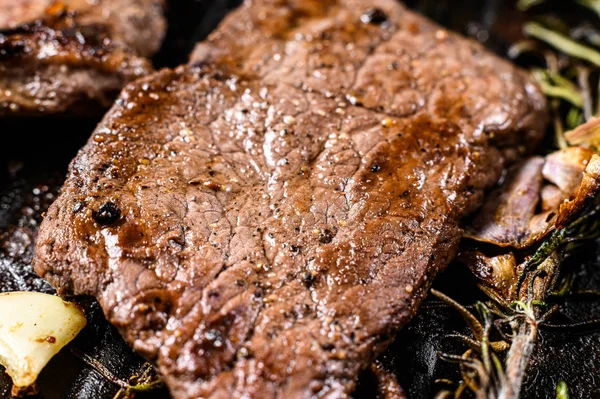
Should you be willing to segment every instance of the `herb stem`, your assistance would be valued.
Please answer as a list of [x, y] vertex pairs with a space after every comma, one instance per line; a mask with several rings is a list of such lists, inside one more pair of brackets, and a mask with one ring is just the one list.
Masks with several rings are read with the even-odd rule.
[[600, 80], [598, 84], [598, 89], [596, 102], [597, 106], [595, 115], [597, 116], [600, 115]]
[[585, 120], [588, 121], [593, 118], [593, 103], [591, 90], [590, 85], [590, 70], [587, 68], [579, 66], [577, 69], [577, 73], [579, 85], [581, 89], [581, 93], [583, 98], [583, 107]]
[[502, 385], [497, 399], [519, 399], [523, 379], [532, 353], [535, 346], [537, 335], [537, 327], [535, 321], [528, 319], [526, 323], [521, 324], [517, 333], [513, 338], [511, 346], [506, 359], [506, 383]]
[[551, 102], [552, 113], [553, 115], [553, 120], [556, 144], [559, 149], [563, 149], [568, 147], [567, 141], [564, 135], [564, 126], [559, 114], [559, 106], [560, 104], [558, 100], [554, 99]]

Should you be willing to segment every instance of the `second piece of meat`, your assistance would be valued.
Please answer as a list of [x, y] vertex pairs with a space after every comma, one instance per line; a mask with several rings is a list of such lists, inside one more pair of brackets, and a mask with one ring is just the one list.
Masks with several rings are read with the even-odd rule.
[[68, 114], [79, 116], [99, 113], [110, 105], [118, 92], [125, 84], [152, 71], [152, 66], [147, 58], [155, 53], [159, 48], [166, 30], [162, 0], [101, 0], [92, 2], [85, 0], [0, 0], [0, 116], [56, 114]]

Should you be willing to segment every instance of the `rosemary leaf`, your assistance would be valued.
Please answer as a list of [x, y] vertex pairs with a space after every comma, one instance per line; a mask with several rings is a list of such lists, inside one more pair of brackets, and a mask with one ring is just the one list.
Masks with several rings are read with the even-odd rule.
[[557, 384], [556, 391], [556, 399], [569, 399], [569, 392], [567, 384], [565, 381], [561, 381]]
[[578, 108], [582, 108], [584, 104], [584, 100], [581, 94], [576, 90], [570, 86], [564, 84], [554, 85], [548, 71], [536, 69], [532, 72], [535, 79], [537, 80], [545, 94], [550, 97], [563, 99]]
[[513, 59], [514, 59], [525, 53], [539, 51], [539, 47], [538, 43], [532, 40], [523, 40], [511, 46], [508, 51], [508, 56]]
[[578, 0], [577, 2], [582, 5], [590, 9], [595, 12], [600, 16], [600, 1], [598, 0]]
[[577, 127], [581, 124], [581, 111], [577, 108], [573, 107], [575, 108], [571, 108], [566, 118], [568, 127], [571, 129], [575, 129]]
[[540, 24], [535, 22], [530, 22], [524, 25], [524, 31], [526, 35], [533, 37], [546, 43], [566, 54], [570, 56], [585, 60], [595, 65], [600, 67], [600, 52], [579, 43], [566, 36], [546, 28]]
[[518, 9], [522, 11], [525, 11], [531, 8], [544, 2], [546, 1], [544, 0], [519, 0], [517, 4]]
[[434, 289], [430, 291], [432, 295], [441, 300], [458, 311], [464, 319], [469, 326], [474, 335], [477, 339], [481, 339], [483, 332], [483, 327], [477, 318], [471, 314], [468, 310], [457, 302], [452, 299], [444, 294]]

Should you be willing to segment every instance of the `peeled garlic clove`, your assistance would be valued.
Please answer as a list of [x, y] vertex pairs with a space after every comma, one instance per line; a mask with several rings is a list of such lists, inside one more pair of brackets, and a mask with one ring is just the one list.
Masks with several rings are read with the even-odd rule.
[[0, 294], [0, 362], [6, 369], [7, 374], [12, 378], [14, 386], [18, 388], [25, 388], [33, 385], [41, 371], [53, 356], [57, 353], [79, 333], [86, 326], [86, 321], [83, 311], [72, 303], [66, 302], [56, 296], [32, 292], [12, 292]]

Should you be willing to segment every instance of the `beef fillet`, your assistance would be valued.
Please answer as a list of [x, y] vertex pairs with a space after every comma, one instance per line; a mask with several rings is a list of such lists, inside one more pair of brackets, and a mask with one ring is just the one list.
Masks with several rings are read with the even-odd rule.
[[357, 374], [385, 349], [399, 329], [411, 318], [437, 272], [453, 260], [462, 234], [461, 221], [481, 204], [485, 190], [496, 184], [508, 164], [536, 145], [545, 127], [545, 98], [525, 73], [485, 51], [480, 45], [449, 32], [391, 0], [308, 1], [304, 0], [252, 0], [230, 15], [210, 39], [198, 46], [189, 65], [160, 72], [129, 85], [72, 164], [67, 182], [41, 227], [35, 261], [36, 270], [64, 294], [95, 295], [109, 319], [135, 349], [157, 365], [174, 398], [339, 398], [353, 391]]
[[120, 89], [127, 83], [152, 71], [152, 67], [147, 58], [158, 50], [165, 32], [162, 0], [0, 0], [0, 115], [78, 114], [98, 113], [99, 109], [109, 106]]

